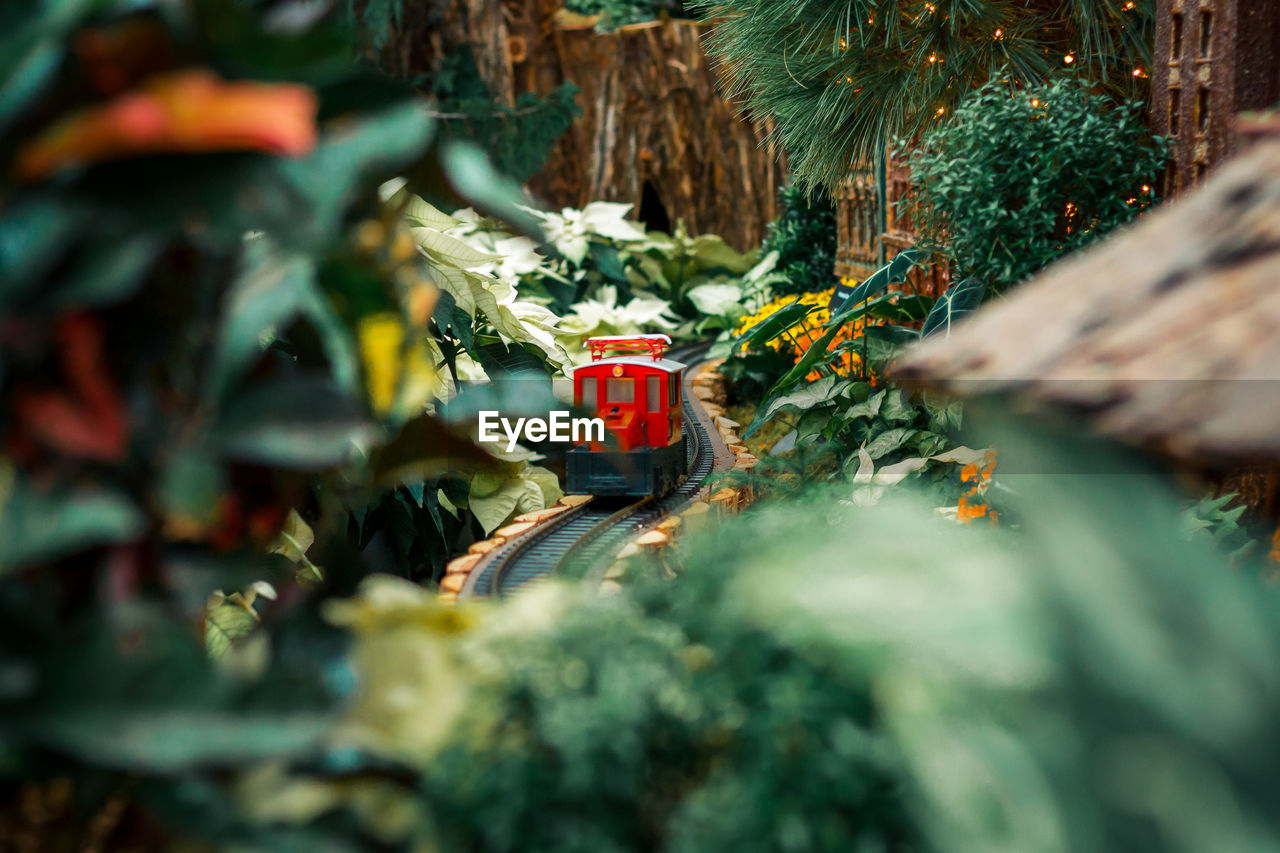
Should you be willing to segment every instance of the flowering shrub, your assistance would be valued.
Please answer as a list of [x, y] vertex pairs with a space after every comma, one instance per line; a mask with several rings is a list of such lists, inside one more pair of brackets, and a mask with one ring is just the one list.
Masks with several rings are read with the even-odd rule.
[[960, 473], [961, 482], [969, 485], [958, 501], [956, 518], [966, 524], [980, 518], [987, 517], [993, 527], [998, 523], [998, 513], [989, 506], [985, 499], [996, 464], [996, 451], [990, 449], [980, 465], [975, 461], [963, 466]]
[[[790, 305], [810, 306], [812, 310], [795, 323], [782, 329], [778, 336], [762, 345], [776, 351], [790, 351], [793, 355], [793, 363], [821, 338], [831, 318], [829, 304], [835, 291], [833, 287], [821, 291], [803, 294], [798, 297], [784, 296], [774, 298], [752, 313], [741, 318], [733, 332], [734, 336], [740, 336]], [[847, 377], [856, 375], [871, 379], [853, 342], [859, 339], [868, 324], [876, 325], [879, 321], [864, 315], [841, 327], [831, 342], [836, 355], [820, 367], [816, 367], [805, 375], [806, 380], [813, 381], [832, 373]], [[857, 285], [856, 281], [846, 278], [841, 281], [846, 286]]]

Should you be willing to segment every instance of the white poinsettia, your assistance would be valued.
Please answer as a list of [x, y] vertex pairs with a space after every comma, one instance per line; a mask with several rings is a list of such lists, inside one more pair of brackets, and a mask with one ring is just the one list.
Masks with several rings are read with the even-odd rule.
[[576, 364], [588, 359], [582, 344], [586, 338], [602, 335], [629, 335], [657, 331], [670, 331], [677, 327], [677, 318], [672, 315], [668, 301], [648, 296], [635, 297], [624, 304], [619, 304], [615, 287], [607, 285], [600, 287], [595, 298], [585, 299], [575, 305], [573, 312], [562, 318], [560, 324], [561, 342], [573, 356]]
[[577, 266], [581, 266], [587, 257], [593, 237], [609, 242], [638, 243], [646, 241], [646, 234], [642, 226], [625, 218], [633, 206], [625, 203], [601, 202], [591, 202], [580, 210], [565, 207], [559, 214], [530, 208], [524, 208], [539, 219], [549, 241], [561, 255]]
[[571, 361], [556, 339], [559, 317], [543, 306], [519, 299], [516, 284], [519, 270], [531, 265], [532, 241], [508, 235], [497, 236], [490, 230], [481, 228], [479, 219], [469, 212], [458, 215], [447, 215], [415, 195], [407, 200], [405, 215], [422, 253], [427, 259], [436, 284], [452, 296], [457, 306], [471, 318], [479, 314], [506, 343], [530, 344], [541, 350], [552, 364], [562, 368]]

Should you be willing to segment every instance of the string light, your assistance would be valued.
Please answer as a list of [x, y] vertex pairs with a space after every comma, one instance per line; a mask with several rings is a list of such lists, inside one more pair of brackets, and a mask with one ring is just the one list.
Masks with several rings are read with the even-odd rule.
[[843, 38], [841, 38], [839, 43], [840, 49], [844, 50], [847, 49], [847, 41]]
[[1148, 75], [1142, 68], [1135, 68], [1133, 71], [1133, 77], [1144, 78]]
[[929, 63], [933, 63], [937, 61], [937, 56], [933, 54], [932, 53], [928, 59]]
[[1032, 99], [1031, 104], [1033, 107], [1037, 107], [1041, 104], [1040, 103], [1039, 99]]
[[994, 35], [996, 39], [1000, 39], [1003, 37], [1003, 33], [1002, 29], [997, 28], [995, 31]]
[[945, 108], [944, 107], [940, 107], [937, 111], [937, 115], [941, 115], [945, 112]]
[[1129, 0], [1125, 5], [1123, 9], [1127, 11], [1135, 8], [1135, 3], [1133, 0]]
[[1075, 58], [1070, 54], [1064, 56], [1063, 61], [1068, 64], [1073, 63]]
[[1148, 185], [1143, 185], [1142, 188], [1142, 192], [1144, 193], [1148, 193], [1148, 195], [1151, 191], [1151, 187]]

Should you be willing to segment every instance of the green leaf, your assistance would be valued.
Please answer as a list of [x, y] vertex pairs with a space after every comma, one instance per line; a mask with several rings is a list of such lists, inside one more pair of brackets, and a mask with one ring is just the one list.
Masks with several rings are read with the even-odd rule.
[[690, 254], [701, 270], [722, 269], [737, 275], [746, 274], [751, 268], [754, 257], [750, 254], [741, 254], [726, 244], [722, 238], [716, 235], [701, 235], [693, 240]]
[[[435, 416], [423, 413], [404, 424], [394, 439], [377, 450], [371, 462], [371, 470], [376, 481], [388, 485], [407, 479], [430, 480], [448, 471], [471, 465], [489, 464], [490, 457], [469, 439], [456, 436]], [[423, 501], [414, 494], [420, 506]]]
[[318, 749], [334, 723], [328, 716], [307, 712], [281, 713], [224, 710], [195, 707], [161, 708], [112, 707], [95, 704], [74, 712], [68, 711], [40, 720], [34, 729], [42, 741], [91, 762], [125, 769], [169, 772], [197, 766], [241, 767], [248, 762], [307, 753]]
[[686, 297], [701, 314], [717, 317], [729, 315], [736, 310], [740, 310], [739, 304], [742, 294], [740, 284], [726, 284], [710, 283], [694, 287], [687, 292]]
[[272, 380], [253, 386], [232, 400], [215, 426], [213, 434], [222, 452], [235, 459], [284, 469], [319, 470], [337, 467], [347, 462], [357, 450], [370, 444], [377, 434], [375, 427], [361, 415], [353, 400], [338, 390], [331, 381], [311, 374], [292, 378]]
[[131, 541], [146, 530], [146, 518], [139, 508], [122, 493], [98, 488], [84, 488], [67, 491], [37, 491], [20, 478], [9, 481], [0, 510], [0, 573], [6, 573], [24, 566], [74, 553], [86, 548]]
[[52, 81], [64, 56], [64, 46], [55, 38], [47, 38], [29, 44], [25, 50], [17, 47], [11, 42], [6, 43], [0, 53], [0, 99], [0, 130], [5, 129], [38, 94]]
[[389, 106], [363, 114], [357, 121], [343, 123], [324, 135], [313, 153], [302, 159], [281, 161], [278, 167], [281, 174], [298, 194], [311, 202], [308, 215], [298, 226], [299, 233], [313, 243], [325, 243], [334, 239], [340, 230], [343, 216], [370, 178], [387, 177], [408, 165], [425, 153], [433, 132], [433, 121], [421, 102], [402, 99]]
[[858, 285], [842, 304], [833, 313], [830, 324], [835, 325], [845, 322], [861, 302], [886, 291], [890, 284], [904, 282], [907, 274], [913, 266], [924, 258], [924, 253], [915, 249], [905, 249]]
[[238, 276], [227, 294], [206, 390], [210, 400], [219, 400], [237, 379], [261, 356], [268, 335], [283, 325], [300, 310], [305, 297], [314, 287], [314, 265], [310, 259], [301, 255], [276, 251], [264, 238], [252, 242], [246, 253], [246, 269]]
[[911, 428], [899, 427], [880, 433], [867, 445], [866, 450], [872, 459], [878, 459], [897, 450], [909, 442], [916, 435], [917, 430]]
[[525, 482], [516, 476], [499, 481], [496, 488], [491, 489], [486, 485], [482, 486], [483, 494], [477, 494], [474, 483], [469, 503], [469, 508], [480, 523], [486, 535], [501, 526], [504, 521], [513, 514], [525, 490]]
[[827, 402], [836, 396], [849, 384], [847, 380], [838, 380], [833, 376], [826, 376], [794, 392], [772, 399], [767, 406], [761, 408], [757, 418], [766, 421], [783, 408], [788, 406], [804, 410], [808, 410], [821, 403]]
[[612, 245], [596, 242], [592, 242], [589, 247], [589, 255], [599, 271], [609, 280], [618, 284], [627, 284], [628, 280], [625, 269], [621, 261], [618, 250]]
[[543, 236], [539, 218], [523, 206], [524, 194], [517, 183], [495, 171], [483, 151], [471, 144], [459, 141], [450, 141], [441, 145], [439, 155], [444, 174], [452, 189], [469, 202], [481, 213], [504, 221], [523, 233], [533, 236], [541, 241]]
[[907, 400], [904, 392], [899, 389], [893, 389], [886, 396], [879, 414], [882, 419], [889, 423], [899, 422], [908, 423], [914, 421], [919, 413], [919, 409]]
[[880, 304], [867, 312], [869, 315], [884, 319], [894, 323], [910, 323], [922, 321], [927, 317], [936, 301], [926, 296], [911, 294], [899, 294], [895, 300]]
[[192, 520], [201, 524], [212, 523], [216, 516], [218, 505], [226, 489], [224, 469], [217, 459], [200, 446], [182, 448], [165, 460], [161, 473], [157, 497], [166, 516]]
[[548, 374], [542, 361], [518, 344], [505, 344], [500, 341], [477, 346], [473, 352], [491, 380], [501, 377], [510, 378], [524, 376], [543, 378]]
[[803, 320], [811, 312], [817, 310], [816, 306], [802, 304], [798, 300], [788, 304], [753, 326], [736, 339], [733, 344], [734, 355], [745, 346], [762, 346], [776, 339], [784, 332]]
[[127, 238], [104, 238], [89, 241], [83, 252], [84, 257], [62, 278], [61, 286], [49, 296], [55, 309], [115, 304], [132, 296], [142, 284], [142, 280], [161, 249], [160, 241], [148, 235]]
[[849, 407], [842, 416], [845, 420], [850, 421], [860, 418], [877, 418], [887, 395], [887, 390], [882, 390], [862, 402]]
[[937, 395], [925, 394], [921, 402], [940, 431], [947, 431], [959, 429], [962, 423], [963, 411], [963, 403], [958, 399], [943, 397]]
[[984, 283], [974, 278], [968, 278], [954, 285], [939, 299], [926, 320], [921, 332], [922, 338], [940, 332], [949, 337], [953, 324], [977, 309], [985, 296], [986, 288]]
[[205, 631], [206, 650], [210, 657], [215, 660], [226, 656], [237, 642], [250, 635], [258, 625], [258, 620], [244, 608], [230, 603], [224, 603], [211, 609], [206, 616]]
[[438, 262], [464, 269], [479, 267], [499, 260], [500, 256], [478, 250], [462, 240], [429, 228], [414, 228], [413, 232], [418, 241], [431, 257]]
[[56, 263], [74, 242], [82, 223], [81, 212], [78, 207], [50, 194], [16, 201], [0, 212], [0, 305], [8, 306], [29, 293], [40, 277]]

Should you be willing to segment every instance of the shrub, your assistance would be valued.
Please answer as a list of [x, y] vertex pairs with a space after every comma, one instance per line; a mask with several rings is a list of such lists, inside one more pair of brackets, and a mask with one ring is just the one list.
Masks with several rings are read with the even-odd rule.
[[952, 257], [961, 276], [975, 276], [997, 291], [1023, 280], [1056, 258], [1077, 249], [1129, 221], [1156, 200], [1154, 183], [1165, 161], [1165, 141], [1151, 137], [1141, 122], [1142, 104], [1114, 101], [1078, 79], [1061, 79], [1053, 83], [1018, 89], [1006, 78], [989, 83], [963, 100], [951, 122], [926, 133], [909, 158], [915, 194], [912, 213], [920, 236]]
[[808, 194], [797, 184], [790, 184], [778, 191], [782, 214], [769, 224], [761, 252], [762, 256], [777, 250], [779, 256], [776, 268], [786, 279], [773, 284], [773, 293], [780, 295], [809, 293], [830, 289], [834, 284], [834, 271], [836, 244], [836, 219], [834, 205], [825, 190], [817, 190]]

